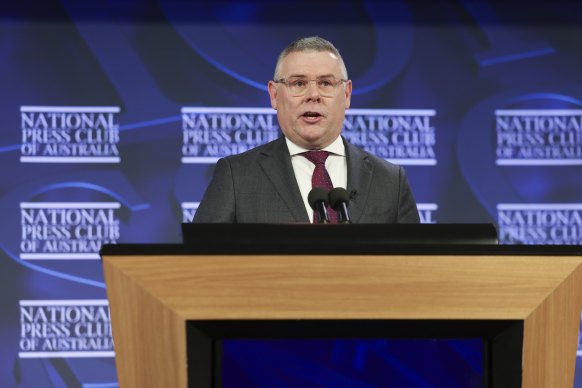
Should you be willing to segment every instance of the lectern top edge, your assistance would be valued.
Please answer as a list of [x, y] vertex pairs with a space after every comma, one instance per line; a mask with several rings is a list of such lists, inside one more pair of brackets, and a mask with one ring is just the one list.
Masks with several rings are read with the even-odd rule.
[[114, 244], [104, 245], [101, 249], [101, 255], [144, 255], [253, 254], [331, 254], [388, 255], [392, 254], [417, 255], [529, 255], [546, 255], [577, 256], [582, 255], [582, 246], [516, 245], [498, 245], [496, 228], [491, 224], [360, 224], [338, 225], [284, 224], [203, 224], [185, 223], [181, 225], [183, 244]]

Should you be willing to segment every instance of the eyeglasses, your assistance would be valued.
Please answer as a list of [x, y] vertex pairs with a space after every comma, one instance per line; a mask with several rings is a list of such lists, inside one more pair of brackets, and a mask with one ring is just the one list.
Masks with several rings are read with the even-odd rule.
[[297, 77], [281, 78], [272, 82], [285, 84], [289, 89], [292, 96], [301, 96], [305, 94], [311, 82], [315, 82], [320, 94], [325, 97], [330, 97], [334, 96], [337, 88], [340, 84], [348, 81], [344, 79], [338, 79], [332, 76], [325, 77], [321, 77], [311, 80], [304, 77]]

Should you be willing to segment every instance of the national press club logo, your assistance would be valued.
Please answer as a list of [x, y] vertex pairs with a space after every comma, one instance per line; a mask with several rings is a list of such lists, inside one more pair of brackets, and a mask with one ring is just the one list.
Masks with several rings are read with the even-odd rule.
[[[183, 138], [182, 163], [215, 163], [219, 158], [240, 153], [280, 137], [276, 113], [272, 108], [195, 108], [185, 107], [181, 109]], [[344, 121], [343, 136], [350, 142], [377, 156], [402, 165], [436, 165], [437, 161], [435, 152], [436, 134], [432, 120], [437, 113], [433, 110], [414, 110], [348, 109]]]
[[182, 151], [182, 163], [215, 163], [219, 158], [244, 152], [257, 146], [279, 138], [279, 129], [276, 115], [271, 108], [193, 108], [185, 107], [181, 109], [182, 117], [183, 142]]
[[120, 107], [68, 106], [24, 106], [20, 107], [22, 138], [20, 162], [25, 163], [120, 163], [120, 158], [117, 146], [119, 142], [119, 126], [116, 121], [116, 115], [120, 112]]
[[437, 112], [433, 110], [420, 110], [414, 109], [404, 110], [354, 109], [347, 111], [344, 123], [343, 136], [351, 143], [379, 157], [401, 165], [437, 165], [437, 160], [435, 151], [436, 139], [436, 133], [432, 120]]
[[498, 218], [499, 238], [501, 244], [540, 244], [563, 245], [582, 245], [582, 204], [550, 204], [546, 203], [532, 204], [513, 204], [507, 203], [497, 205]]
[[120, 236], [120, 221], [117, 213], [121, 206], [119, 202], [22, 202], [20, 206], [21, 228], [20, 257], [23, 260], [100, 259], [99, 250], [103, 244], [115, 244]]
[[112, 337], [110, 313], [107, 300], [20, 300], [19, 304], [20, 312], [20, 325], [19, 358], [47, 358], [62, 357], [73, 358], [96, 357], [114, 357], [114, 346]]
[[582, 165], [582, 110], [576, 109], [504, 109], [495, 111], [495, 127], [497, 138], [497, 165], [521, 166], [542, 165]]

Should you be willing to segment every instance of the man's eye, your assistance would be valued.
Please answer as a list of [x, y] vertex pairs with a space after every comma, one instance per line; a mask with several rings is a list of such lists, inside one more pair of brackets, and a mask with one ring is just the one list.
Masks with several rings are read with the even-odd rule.
[[304, 87], [306, 85], [306, 81], [304, 80], [295, 80], [291, 81], [291, 86], [298, 87]]
[[323, 80], [319, 80], [319, 82], [320, 86], [327, 87], [333, 86], [333, 81], [328, 79], [321, 79]]

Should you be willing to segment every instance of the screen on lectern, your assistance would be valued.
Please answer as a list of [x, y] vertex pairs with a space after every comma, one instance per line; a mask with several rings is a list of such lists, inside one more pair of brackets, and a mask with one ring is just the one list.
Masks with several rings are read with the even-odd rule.
[[222, 388], [249, 387], [383, 387], [481, 387], [483, 378], [483, 362], [482, 358], [483, 344], [480, 339], [394, 339], [379, 338], [375, 339], [306, 339], [302, 340], [276, 339], [264, 340], [249, 339], [223, 340], [221, 374]]

